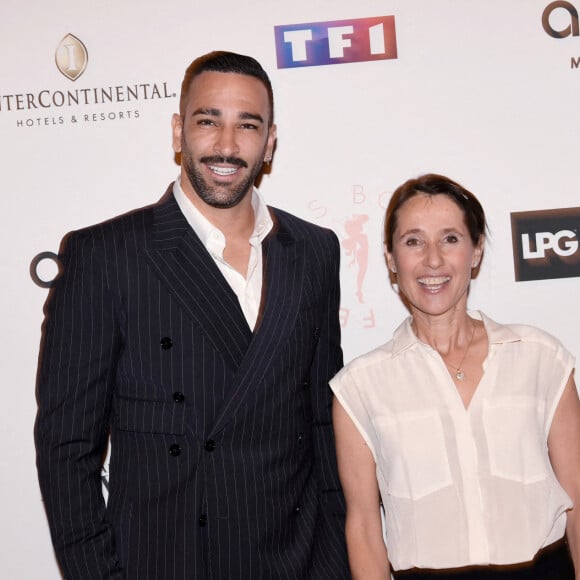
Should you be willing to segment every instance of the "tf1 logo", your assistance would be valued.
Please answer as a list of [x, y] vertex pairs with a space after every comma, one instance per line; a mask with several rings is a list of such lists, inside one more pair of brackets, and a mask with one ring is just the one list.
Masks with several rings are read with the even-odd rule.
[[534, 280], [573, 277], [580, 277], [580, 247], [579, 242], [580, 220], [580, 207], [548, 210], [511, 213], [512, 235], [516, 281]]
[[275, 37], [278, 69], [287, 68], [393, 59], [397, 58], [397, 50], [394, 15], [380, 17], [275, 26]]

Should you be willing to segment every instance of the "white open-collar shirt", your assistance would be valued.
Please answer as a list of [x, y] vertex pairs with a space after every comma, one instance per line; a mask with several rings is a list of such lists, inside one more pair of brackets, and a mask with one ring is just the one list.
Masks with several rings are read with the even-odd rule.
[[557, 480], [548, 457], [547, 439], [556, 408], [574, 365], [574, 358], [555, 338], [537, 328], [521, 325], [499, 325], [478, 311], [469, 315], [483, 321], [490, 342], [483, 375], [467, 410], [439, 353], [416, 337], [409, 317], [395, 332], [390, 342], [352, 361], [331, 382], [331, 388], [365, 440], [375, 459], [377, 479], [385, 512], [386, 542], [390, 560], [395, 570], [417, 567], [450, 568], [479, 564], [508, 564], [531, 561], [538, 550], [561, 538], [565, 532], [566, 512], [573, 504]]
[[263, 264], [261, 244], [273, 227], [273, 221], [267, 206], [255, 187], [253, 190], [251, 202], [255, 217], [254, 228], [249, 240], [250, 248], [250, 254], [246, 278], [224, 260], [223, 255], [226, 245], [225, 235], [220, 230], [205, 218], [184, 193], [178, 176], [173, 187], [173, 192], [177, 203], [189, 224], [200, 239], [222, 274], [238, 298], [242, 310], [250, 328], [254, 329], [259, 312], [262, 290]]

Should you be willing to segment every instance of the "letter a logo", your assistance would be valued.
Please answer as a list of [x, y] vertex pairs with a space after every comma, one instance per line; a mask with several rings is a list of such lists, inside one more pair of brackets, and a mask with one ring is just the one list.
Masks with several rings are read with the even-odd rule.
[[55, 57], [56, 65], [60, 72], [70, 80], [75, 81], [82, 75], [86, 68], [88, 60], [88, 52], [83, 42], [72, 34], [67, 34], [60, 42], [56, 50]]

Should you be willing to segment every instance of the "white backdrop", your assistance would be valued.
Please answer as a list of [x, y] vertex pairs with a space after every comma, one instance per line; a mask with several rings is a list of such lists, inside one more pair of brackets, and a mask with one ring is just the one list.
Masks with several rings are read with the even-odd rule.
[[[0, 576], [5, 580], [52, 580], [60, 577], [54, 561], [36, 478], [32, 432], [36, 406], [34, 391], [43, 304], [48, 291], [33, 283], [28, 266], [41, 251], [57, 252], [61, 237], [67, 232], [157, 200], [178, 171], [171, 148], [170, 115], [178, 109], [177, 96], [183, 72], [192, 59], [208, 50], [223, 49], [254, 55], [270, 73], [274, 87], [279, 140], [270, 175], [264, 177], [260, 188], [268, 202], [335, 230], [343, 242], [342, 281], [343, 343], [346, 361], [388, 339], [406, 312], [389, 286], [380, 246], [385, 203], [393, 189], [407, 178], [429, 171], [447, 174], [477, 194], [486, 208], [492, 233], [479, 279], [472, 285], [471, 307], [481, 308], [498, 321], [534, 323], [557, 335], [576, 356], [580, 356], [580, 277], [515, 282], [510, 212], [580, 207], [579, 167], [580, 151], [580, 67], [580, 38], [576, 31], [561, 39], [546, 34], [541, 22], [548, 0], [358, 0], [294, 0], [285, 4], [264, 0], [211, 3], [180, 0], [164, 3], [147, 0], [55, 0], [51, 2], [3, 0], [0, 4], [0, 52], [2, 56], [0, 91], [1, 188], [5, 210], [0, 233], [3, 251], [0, 353], [2, 364], [0, 443], [3, 460], [0, 478]], [[394, 15], [398, 56], [389, 60], [277, 69], [274, 26], [380, 17]], [[136, 84], [164, 87], [169, 97], [45, 108], [38, 105], [39, 93], [49, 90], [58, 102], [59, 92]], [[74, 81], [61, 74], [55, 62], [55, 51], [67, 33], [78, 37], [87, 49], [88, 59], [85, 72]], [[550, 18], [552, 28], [563, 31], [571, 21], [567, 10], [555, 9]], [[43, 261], [37, 271], [44, 279], [55, 273], [51, 261]], [[33, 95], [38, 108], [28, 108], [28, 94]]]

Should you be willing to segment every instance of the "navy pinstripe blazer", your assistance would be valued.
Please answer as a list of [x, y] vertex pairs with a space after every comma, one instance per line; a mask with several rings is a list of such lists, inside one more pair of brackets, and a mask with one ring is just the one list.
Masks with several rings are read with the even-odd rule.
[[[337, 475], [330, 413], [331, 395], [327, 382], [342, 365], [339, 322], [339, 245], [334, 233], [272, 208], [275, 229], [263, 243], [264, 278], [261, 314], [254, 333], [249, 329], [236, 297], [179, 209], [170, 189], [158, 204], [69, 235], [61, 255], [62, 272], [48, 298], [38, 377], [38, 412], [35, 430], [38, 472], [55, 551], [66, 580], [120, 578], [140, 580], [243, 579], [340, 579], [349, 577], [344, 538], [344, 504]], [[106, 506], [101, 493], [100, 470], [109, 432], [111, 444], [109, 500]]]

